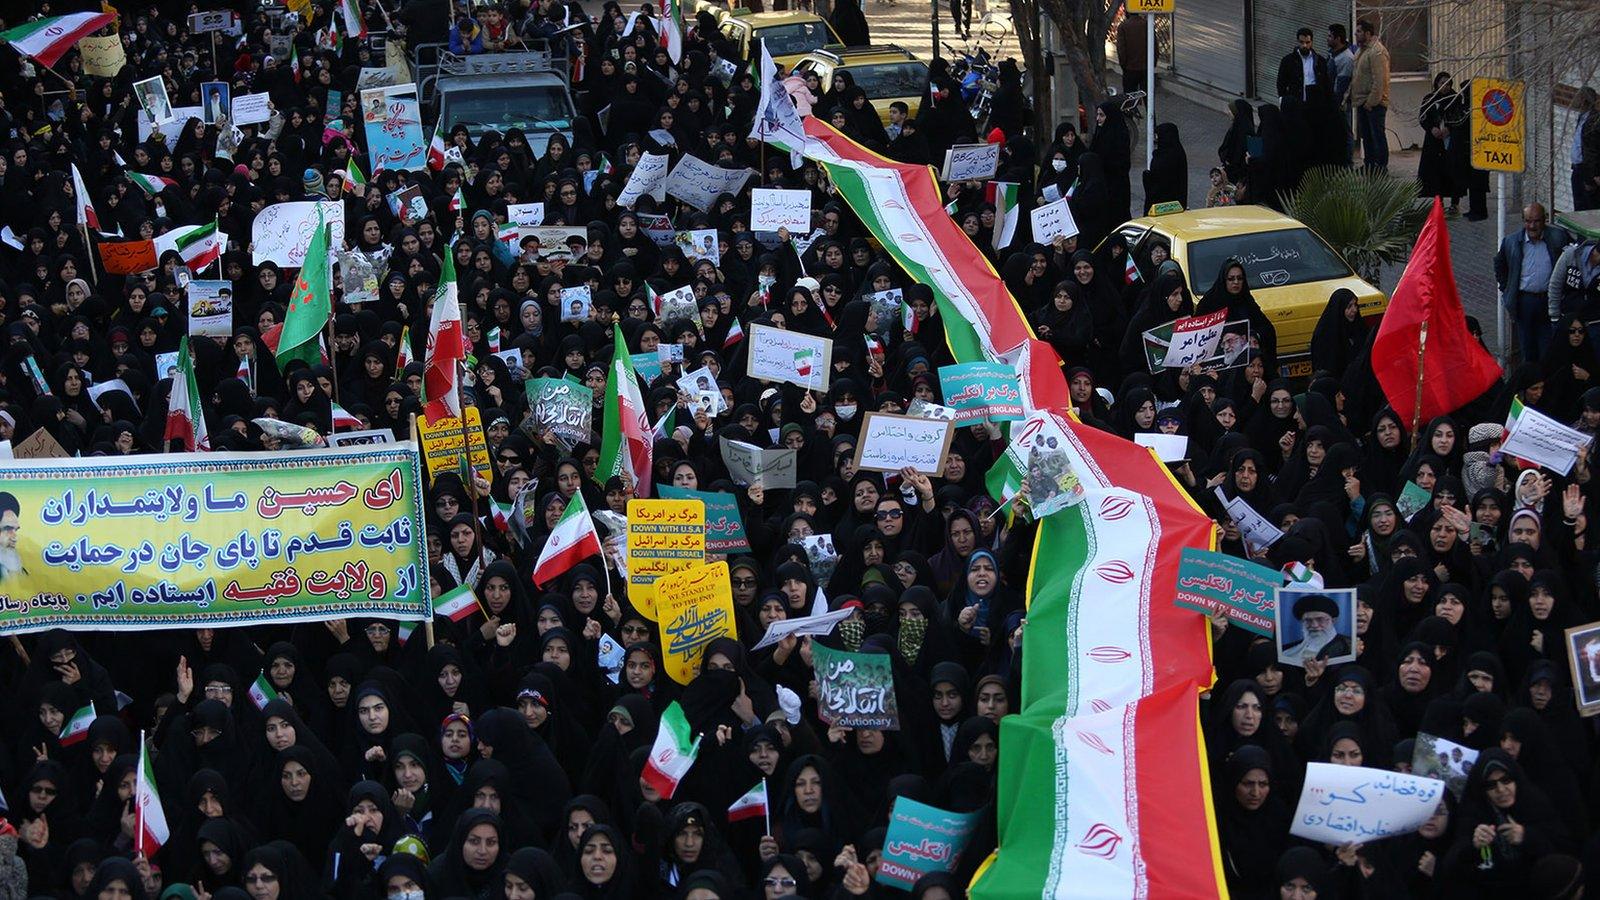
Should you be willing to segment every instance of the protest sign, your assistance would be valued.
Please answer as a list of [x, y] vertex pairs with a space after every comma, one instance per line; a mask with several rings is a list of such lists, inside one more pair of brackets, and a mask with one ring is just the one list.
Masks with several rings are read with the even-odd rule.
[[317, 207], [322, 207], [324, 225], [329, 227], [329, 250], [338, 250], [344, 247], [344, 215], [342, 203], [334, 201], [300, 201], [267, 205], [257, 214], [252, 225], [252, 264], [257, 265], [270, 261], [282, 266], [299, 268], [305, 265], [304, 257], [317, 222]]
[[811, 226], [811, 195], [809, 191], [768, 188], [753, 188], [752, 193], [751, 220], [749, 226], [752, 231], [777, 232], [781, 227], [798, 234], [808, 232]]
[[832, 341], [827, 338], [752, 323], [750, 327], [750, 350], [748, 360], [747, 374], [752, 378], [764, 381], [788, 382], [808, 389], [827, 391], [829, 386], [829, 370], [832, 357]]
[[643, 378], [647, 384], [653, 383], [662, 373], [662, 363], [657, 352], [650, 352], [630, 355], [636, 373]]
[[687, 685], [700, 671], [703, 654], [708, 644], [722, 637], [735, 637], [737, 632], [732, 599], [729, 569], [726, 560], [708, 564], [701, 564], [661, 576], [655, 585], [656, 616], [661, 628], [663, 665], [670, 677], [680, 685]]
[[208, 125], [220, 125], [224, 119], [230, 118], [232, 113], [231, 93], [232, 87], [229, 82], [219, 81], [208, 81], [201, 84], [201, 95], [202, 121]]
[[1350, 588], [1333, 589], [1321, 587], [1290, 586], [1277, 588], [1273, 612], [1279, 663], [1303, 667], [1306, 660], [1319, 659], [1332, 666], [1355, 660], [1356, 654], [1356, 591]]
[[196, 280], [191, 281], [187, 289], [188, 299], [188, 334], [198, 336], [229, 338], [232, 333], [233, 283], [227, 280]]
[[71, 456], [62, 445], [45, 428], [39, 428], [26, 438], [13, 444], [13, 458], [34, 460], [43, 459], [62, 459]]
[[1184, 368], [1210, 360], [1216, 356], [1221, 344], [1224, 327], [1227, 323], [1227, 309], [1222, 309], [1206, 315], [1180, 318], [1141, 333], [1147, 364], [1152, 373], [1164, 368]]
[[720, 249], [716, 229], [697, 229], [676, 232], [675, 243], [683, 253], [685, 258], [692, 263], [703, 259], [711, 261], [715, 265], [720, 265]]
[[703, 408], [707, 415], [714, 417], [727, 409], [727, 403], [708, 365], [684, 374], [676, 381], [677, 387], [690, 399], [692, 408]]
[[420, 470], [414, 444], [379, 449], [323, 450], [284, 455], [209, 453], [119, 457], [114, 463], [95, 458], [26, 461], [18, 444], [16, 459], [0, 463], [0, 477], [17, 503], [16, 560], [0, 570], [0, 634], [16, 634], [53, 628], [123, 630], [276, 624], [357, 617], [416, 620], [427, 617], [427, 580]]
[[874, 320], [873, 327], [867, 330], [884, 332], [888, 331], [894, 323], [901, 321], [901, 311], [903, 303], [903, 291], [899, 288], [893, 288], [883, 291], [870, 293], [866, 295]]
[[665, 189], [667, 194], [687, 203], [698, 211], [707, 212], [715, 198], [724, 193], [737, 194], [747, 179], [756, 173], [749, 168], [733, 169], [721, 168], [686, 153], [671, 171], [665, 182]]
[[676, 233], [671, 223], [671, 218], [663, 214], [638, 214], [639, 227], [650, 237], [653, 243], [659, 247], [664, 247], [673, 244]]
[[[1600, 713], [1600, 623], [1592, 622], [1567, 628], [1564, 633], [1565, 648], [1568, 658], [1574, 693], [1574, 698], [1579, 714], [1585, 718]], [[21, 444], [16, 451], [21, 456]]]
[[136, 111], [136, 125], [140, 142], [159, 134], [169, 151], [173, 151], [183, 132], [183, 126], [193, 119], [201, 119], [202, 111], [199, 106], [175, 108], [168, 122], [156, 123], [142, 107]]
[[1067, 197], [1035, 208], [1031, 211], [1031, 220], [1034, 242], [1049, 246], [1056, 236], [1071, 237], [1078, 234], [1079, 230], [1074, 220]]
[[507, 204], [507, 216], [509, 221], [517, 225], [535, 227], [542, 225], [544, 214], [544, 204], [540, 202], [532, 203]]
[[147, 113], [151, 121], [158, 125], [171, 121], [176, 117], [164, 80], [159, 76], [133, 82], [132, 88], [141, 108]]
[[1507, 433], [1499, 449], [1503, 453], [1558, 472], [1564, 476], [1569, 474], [1579, 458], [1587, 451], [1592, 441], [1592, 437], [1557, 421], [1535, 409], [1522, 407], [1519, 401], [1507, 425]]
[[896, 798], [885, 837], [875, 881], [908, 892], [922, 875], [934, 872], [953, 872], [977, 825], [979, 812], [954, 813], [901, 796]]
[[399, 75], [387, 66], [381, 67], [360, 67], [355, 88], [359, 91], [395, 86], [399, 83]]
[[731, 439], [719, 440], [722, 458], [736, 484], [744, 488], [755, 483], [768, 490], [793, 488], [796, 483], [798, 452], [792, 449], [766, 449]]
[[132, 240], [128, 241], [96, 241], [103, 268], [107, 274], [120, 275], [127, 275], [155, 269], [158, 263], [154, 242], [149, 240]]
[[831, 633], [838, 623], [850, 617], [855, 611], [852, 607], [818, 615], [792, 619], [775, 620], [767, 627], [767, 631], [759, 642], [751, 648], [752, 652], [774, 645], [789, 637], [816, 636], [824, 636]]
[[906, 415], [919, 418], [935, 419], [953, 422], [956, 420], [957, 411], [950, 407], [928, 402], [919, 397], [914, 397], [908, 405]]
[[657, 346], [656, 355], [658, 362], [664, 365], [668, 363], [681, 364], [684, 360], [684, 345], [680, 343], [659, 343]]
[[1024, 416], [1017, 371], [1013, 366], [988, 362], [969, 363], [940, 367], [938, 373], [944, 404], [956, 410], [955, 424], [959, 426], [984, 421], [996, 422], [1021, 420]]
[[643, 153], [618, 197], [617, 205], [632, 210], [640, 198], [648, 194], [659, 203], [665, 201], [670, 156], [666, 154]]
[[239, 126], [267, 122], [271, 119], [270, 95], [266, 93], [235, 95], [231, 101], [232, 124]]
[[1422, 487], [1409, 479], [1404, 486], [1400, 495], [1394, 502], [1402, 520], [1408, 522], [1418, 512], [1431, 503], [1432, 493], [1427, 489]]
[[464, 411], [466, 416], [466, 432], [464, 436], [460, 418], [449, 416], [433, 421], [418, 420], [422, 452], [430, 481], [445, 473], [460, 474], [462, 458], [470, 438], [470, 458], [473, 471], [486, 480], [491, 478], [491, 460], [482, 425], [481, 414], [477, 406], [467, 406]]
[[804, 537], [799, 540], [807, 555], [807, 560], [818, 585], [827, 585], [837, 568], [839, 557], [832, 535], [824, 533]]
[[667, 485], [661, 485], [656, 489], [661, 499], [697, 499], [705, 505], [705, 552], [727, 554], [750, 549], [739, 508], [737, 497], [732, 493], [698, 491]]
[[328, 444], [333, 447], [369, 446], [396, 443], [396, 438], [391, 428], [377, 428], [373, 429], [335, 433], [327, 436]]
[[602, 633], [597, 642], [597, 666], [613, 684], [619, 683], [621, 671], [625, 657], [625, 648], [608, 634]]
[[1211, 615], [1221, 609], [1230, 621], [1251, 632], [1269, 637], [1273, 636], [1276, 591], [1283, 579], [1278, 571], [1227, 554], [1194, 548], [1184, 548], [1178, 572], [1174, 605]]
[[1366, 767], [1313, 762], [1307, 764], [1304, 785], [1291, 822], [1290, 834], [1313, 841], [1340, 845], [1365, 843], [1392, 836], [1414, 832], [1433, 815], [1446, 789], [1444, 782], [1436, 779]]
[[918, 418], [887, 413], [868, 412], [863, 422], [856, 450], [855, 464], [856, 470], [894, 472], [909, 466], [921, 473], [935, 475], [942, 473], [945, 459], [954, 431], [952, 424], [944, 420]]
[[82, 63], [85, 73], [96, 77], [115, 78], [126, 65], [126, 54], [119, 35], [114, 34], [102, 36], [90, 35], [80, 39], [77, 46], [82, 56]]
[[993, 178], [997, 170], [1000, 157], [1001, 145], [997, 143], [959, 144], [946, 149], [939, 180], [946, 182], [967, 181], [981, 181]]
[[627, 541], [628, 598], [635, 608], [652, 621], [659, 621], [655, 601], [655, 582], [663, 576], [688, 568], [705, 564], [705, 505], [697, 499], [682, 500], [630, 499], [627, 508]]
[[1137, 433], [1133, 436], [1135, 444], [1155, 450], [1158, 458], [1164, 463], [1181, 462], [1187, 460], [1188, 444], [1188, 437], [1180, 434], [1168, 434], [1160, 432], [1151, 432], [1147, 433]]
[[592, 301], [590, 287], [586, 284], [560, 289], [560, 318], [562, 322], [581, 323], [590, 319]]
[[536, 227], [522, 226], [518, 229], [519, 239], [525, 239], [531, 235], [539, 239], [539, 256], [572, 258], [571, 242], [575, 239], [586, 246], [588, 241], [588, 233], [586, 227], [578, 226], [542, 226]]
[[339, 270], [339, 280], [344, 292], [344, 304], [349, 305], [375, 302], [377, 297], [379, 269], [385, 265], [389, 255], [386, 249], [371, 253], [355, 250], [338, 254]]
[[238, 18], [237, 14], [229, 10], [192, 13], [188, 17], [189, 26], [191, 33], [198, 34], [213, 32], [224, 32], [232, 34], [238, 34]]
[[1470, 772], [1478, 757], [1479, 751], [1431, 734], [1419, 731], [1416, 736], [1413, 750], [1411, 775], [1441, 780], [1459, 802], [1462, 798]]
[[403, 84], [365, 90], [361, 92], [361, 108], [373, 174], [388, 170], [426, 171], [427, 142], [423, 135], [420, 108], [415, 84]]
[[898, 730], [899, 720], [895, 694], [891, 658], [887, 653], [859, 653], [836, 650], [820, 644], [812, 644], [813, 662], [818, 691], [817, 712], [822, 721], [830, 726]]
[[593, 391], [588, 387], [564, 378], [543, 377], [526, 380], [525, 390], [529, 406], [533, 411], [535, 424], [540, 433], [551, 431], [569, 449], [578, 443], [590, 440], [592, 431]]
[[1240, 531], [1241, 538], [1248, 548], [1254, 551], [1265, 550], [1283, 536], [1283, 532], [1257, 512], [1240, 497], [1228, 499], [1220, 486], [1214, 489], [1214, 493]]
[[[697, 328], [701, 327], [697, 302], [692, 284], [684, 286], [656, 296], [657, 312], [656, 318], [659, 323], [665, 323], [677, 319], [685, 319], [693, 322]], [[681, 362], [681, 357], [673, 361]]]

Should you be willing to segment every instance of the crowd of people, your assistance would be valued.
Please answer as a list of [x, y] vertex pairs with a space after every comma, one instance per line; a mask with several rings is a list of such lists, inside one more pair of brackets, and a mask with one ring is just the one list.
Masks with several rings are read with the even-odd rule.
[[[580, 118], [537, 155], [522, 132], [450, 130], [444, 168], [348, 178], [369, 171], [355, 80], [383, 58], [368, 39], [328, 40], [338, 7], [313, 3], [309, 20], [245, 8], [238, 39], [193, 34], [179, 5], [129, 6], [117, 23], [128, 61], [116, 77], [90, 77], [72, 52], [53, 71], [0, 47], [0, 210], [8, 245], [0, 251], [0, 440], [46, 432], [69, 455], [162, 453], [172, 380], [155, 362], [188, 332], [185, 264], [175, 252], [130, 277], [106, 274], [94, 249], [106, 234], [147, 237], [214, 220], [233, 240], [209, 276], [232, 282], [231, 336], [191, 341], [213, 451], [291, 453], [255, 423], [264, 417], [331, 432], [334, 407], [405, 440], [419, 409], [430, 312], [446, 254], [453, 255], [471, 360], [465, 400], [480, 409], [494, 465], [488, 480], [441, 474], [427, 482], [427, 547], [432, 594], [470, 585], [482, 607], [459, 622], [437, 618], [431, 645], [382, 620], [135, 633], [53, 631], [0, 642], [0, 898], [131, 898], [837, 898], [890, 893], [872, 879], [897, 797], [981, 817], [954, 871], [922, 876], [912, 897], [957, 898], [994, 844], [1000, 719], [1019, 708], [1025, 587], [1035, 530], [1025, 496], [1003, 511], [983, 480], [1006, 446], [999, 428], [961, 428], [941, 474], [856, 472], [853, 461], [863, 414], [941, 400], [937, 368], [952, 361], [932, 289], [910, 282], [817, 169], [747, 138], [760, 90], [748, 66], [717, 77], [736, 49], [701, 21], [674, 64], [645, 18], [610, 1], [595, 23], [557, 0], [464, 9], [418, 0], [390, 10], [360, 3], [393, 42], [563, 40], [585, 65], [574, 85]], [[1554, 336], [1484, 397], [1427, 423], [1386, 405], [1369, 363], [1373, 331], [1346, 290], [1331, 295], [1309, 346], [1315, 375], [1303, 386], [1278, 377], [1279, 342], [1243, 261], [1192, 274], [1157, 240], [1130, 251], [1112, 232], [1130, 213], [1131, 135], [1115, 102], [1097, 108], [1091, 133], [1026, 134], [1020, 81], [997, 93], [986, 137], [1003, 144], [998, 180], [1022, 183], [1025, 207], [1068, 193], [1081, 234], [1042, 247], [1020, 236], [998, 250], [982, 184], [951, 186], [951, 212], [1064, 363], [1076, 415], [1124, 438], [1157, 431], [1189, 439], [1174, 474], [1219, 525], [1222, 549], [1359, 591], [1354, 663], [1280, 665], [1273, 642], [1214, 620], [1217, 687], [1202, 706], [1225, 879], [1235, 898], [1571, 897], [1600, 866], [1588, 811], [1600, 786], [1593, 729], [1574, 706], [1563, 629], [1596, 618], [1595, 488], [1587, 458], [1568, 476], [1526, 473], [1497, 450], [1513, 402], [1593, 434], [1600, 425], [1600, 360], [1581, 305], [1600, 298], [1585, 255], [1568, 303], [1550, 307]], [[712, 642], [688, 685], [667, 677], [658, 625], [631, 606], [614, 559], [598, 555], [544, 586], [529, 577], [547, 537], [576, 493], [590, 510], [621, 512], [640, 486], [598, 472], [605, 386], [618, 331], [632, 354], [681, 343], [684, 358], [641, 384], [651, 422], [677, 417], [654, 441], [652, 483], [735, 496], [749, 548], [729, 555], [738, 637]], [[1479, 751], [1470, 779], [1417, 834], [1340, 847], [1291, 838], [1288, 823], [1308, 761], [1409, 769], [1421, 733]], [[283, 319], [295, 271], [251, 262], [251, 224], [267, 205], [309, 199], [341, 203], [348, 246], [378, 270], [377, 298], [350, 304], [334, 279], [335, 316], [325, 364], [278, 366], [266, 338]], [[944, 65], [935, 60], [919, 110], [882, 119], [849, 77], [789, 79], [798, 106], [895, 159], [927, 162], [980, 135]], [[817, 717], [812, 644], [889, 656], [901, 720], [897, 731], [829, 728]], [[617, 196], [644, 151], [758, 170], [743, 190], [697, 211], [674, 199], [619, 208]], [[1149, 370], [1142, 332], [1181, 316], [1224, 309], [1251, 324], [1252, 344], [1226, 367]], [[187, 120], [141, 134], [132, 82], [159, 75], [177, 107], [198, 105], [205, 80], [272, 97], [271, 121], [240, 127]], [[833, 338], [828, 391], [754, 381], [744, 375], [753, 323]], [[523, 381], [565, 375], [595, 389], [595, 435], [571, 445], [533, 422]], [[676, 701], [704, 744], [670, 799], [640, 775], [667, 706]], [[750, 186], [811, 191], [817, 234], [756, 235], [749, 229]], [[735, 485], [718, 446], [728, 440], [800, 450], [795, 487]], [[157, 853], [139, 852], [132, 802], [142, 734], [172, 833]], [[544, 202], [545, 222], [587, 230], [566, 248], [500, 241], [509, 203]], [[1145, 192], [1188, 201], [1187, 168], [1175, 128], [1163, 124]], [[819, 597], [848, 615], [832, 633], [751, 650], [772, 622], [809, 615]], [[715, 228], [721, 260], [695, 259], [647, 234], [639, 217], [666, 213], [678, 229]], [[1269, 551], [1249, 552], [1214, 490], [1283, 529]], [[707, 366], [727, 407], [715, 416], [676, 388], [677, 376]], [[659, 321], [651, 298], [692, 285], [699, 315]], [[729, 804], [764, 780], [771, 817], [729, 821]], [[588, 321], [563, 321], [560, 290], [586, 284], [593, 294]], [[839, 562], [820, 580], [801, 541], [831, 534]], [[1228, 136], [1228, 180], [1250, 182], [1245, 134]], [[912, 318], [882, 317], [867, 295], [899, 287]], [[71, 166], [79, 170], [100, 224], [80, 227]], [[92, 703], [87, 739], [62, 746], [65, 719]], [[501, 531], [488, 510], [521, 498], [529, 518]], [[427, 211], [394, 213], [384, 198], [414, 184]], [[619, 670], [602, 667], [596, 649], [605, 636], [626, 648]], [[1396, 503], [1408, 484], [1432, 499], [1406, 519]], [[246, 690], [261, 674], [279, 698], [258, 708]], [[173, 179], [151, 194], [129, 172]], [[90, 397], [89, 388], [115, 378], [129, 388]], [[271, 54], [274, 22], [293, 52]]]

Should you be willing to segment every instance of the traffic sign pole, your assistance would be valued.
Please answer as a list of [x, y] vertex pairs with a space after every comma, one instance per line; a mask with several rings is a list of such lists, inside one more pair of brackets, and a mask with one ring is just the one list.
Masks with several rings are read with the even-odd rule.
[[1156, 113], [1155, 81], [1156, 59], [1155, 28], [1155, 16], [1147, 13], [1146, 20], [1147, 88], [1146, 93], [1147, 112], [1146, 119], [1146, 170], [1150, 167], [1153, 161], [1154, 132]]
[[[1506, 173], [1502, 171], [1497, 173], [1496, 182], [1496, 218], [1497, 228], [1496, 245], [1497, 251], [1504, 241], [1506, 234]], [[1496, 297], [1496, 326], [1498, 346], [1503, 363], [1509, 363], [1510, 355], [1506, 333], [1506, 311], [1501, 301]]]

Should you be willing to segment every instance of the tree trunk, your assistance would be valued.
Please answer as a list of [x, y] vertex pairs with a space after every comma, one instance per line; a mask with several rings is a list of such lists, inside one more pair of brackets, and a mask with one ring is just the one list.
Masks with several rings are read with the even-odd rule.
[[1051, 118], [1053, 87], [1053, 72], [1047, 69], [1042, 51], [1042, 38], [1041, 21], [1038, 6], [1033, 0], [1008, 0], [1021, 54], [1032, 82], [1033, 90], [1031, 97], [1032, 108], [1031, 127], [1035, 137], [1053, 134]]

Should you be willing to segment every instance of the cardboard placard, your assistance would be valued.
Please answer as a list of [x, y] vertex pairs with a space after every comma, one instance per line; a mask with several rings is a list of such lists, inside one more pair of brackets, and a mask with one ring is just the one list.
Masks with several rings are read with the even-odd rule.
[[627, 550], [628, 597], [635, 609], [653, 621], [657, 621], [655, 582], [663, 576], [688, 568], [703, 565], [705, 561], [705, 507], [700, 500], [630, 499], [627, 508]]
[[942, 472], [955, 429], [949, 421], [868, 411], [862, 425], [854, 462], [857, 470], [887, 472], [896, 472], [908, 466], [923, 474], [938, 475]]

